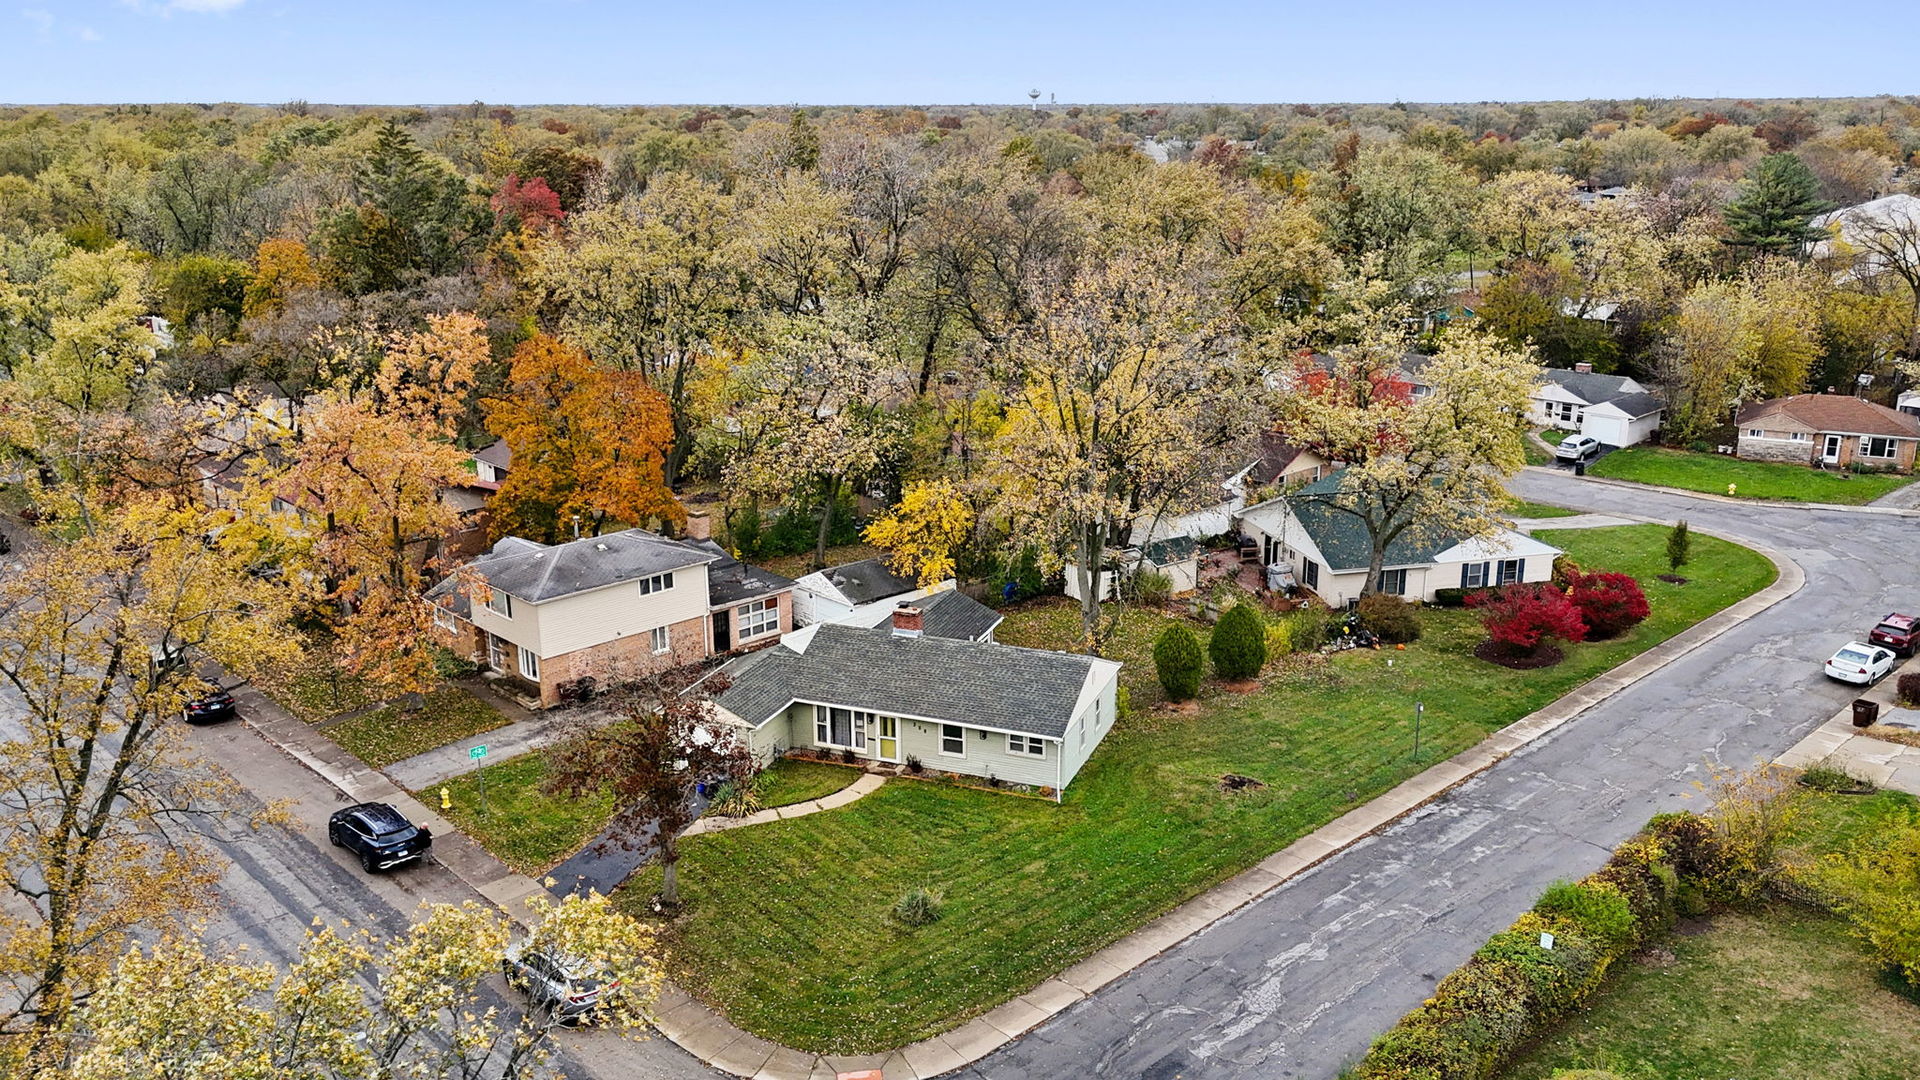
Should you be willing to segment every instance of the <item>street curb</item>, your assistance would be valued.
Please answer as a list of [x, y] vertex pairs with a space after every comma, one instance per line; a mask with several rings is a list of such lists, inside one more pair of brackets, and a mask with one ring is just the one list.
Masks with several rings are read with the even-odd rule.
[[[1798, 591], [1806, 581], [1799, 565], [1771, 548], [1723, 537], [1764, 555], [1777, 567], [1776, 581], [1572, 690], [1545, 706], [1304, 836], [1249, 869], [1200, 894], [1023, 993], [953, 1029], [880, 1055], [818, 1056], [751, 1035], [668, 981], [663, 981], [652, 1023], [660, 1034], [711, 1067], [749, 1080], [815, 1080], [862, 1069], [879, 1069], [890, 1080], [930, 1080], [979, 1061], [1129, 973], [1364, 840], [1387, 829], [1604, 701]], [[514, 872], [382, 774], [366, 766], [310, 726], [274, 706], [268, 710], [242, 709], [242, 721], [355, 801], [382, 800], [433, 829], [435, 859], [464, 884], [525, 926], [524, 899], [547, 891], [537, 881]], [[233, 691], [243, 704], [262, 701], [258, 690], [247, 684]], [[282, 713], [277, 719], [256, 722], [247, 715], [259, 712]]]
[[1798, 591], [1806, 583], [1803, 568], [1779, 552], [1753, 543], [1717, 536], [1760, 553], [1777, 567], [1776, 581], [1574, 689], [1547, 705], [1306, 835], [1242, 873], [1202, 893], [1033, 988], [947, 1032], [882, 1054], [853, 1057], [816, 1056], [751, 1036], [691, 997], [663, 1011], [656, 1025], [663, 1035], [713, 1067], [750, 1080], [815, 1080], [842, 1071], [879, 1068], [889, 1080], [927, 1080], [973, 1064], [1072, 1007], [1104, 987], [1362, 841], [1389, 828], [1518, 751], [1557, 730], [1587, 710], [1686, 655]]
[[[1788, 768], [1803, 769], [1818, 764], [1845, 746], [1859, 740], [1885, 746], [1906, 746], [1898, 743], [1889, 743], [1861, 733], [1852, 723], [1852, 707], [1850, 703], [1802, 739], [1776, 757], [1773, 764]], [[1863, 690], [1859, 696], [1883, 705], [1896, 704], [1898, 679], [1902, 674], [1920, 670], [1920, 655], [1909, 659], [1874, 686]], [[1883, 781], [1870, 776], [1864, 778], [1884, 787]], [[1920, 754], [1920, 749], [1904, 747], [1915, 754]]]
[[[1835, 511], [1905, 517], [1920, 517], [1920, 510], [1894, 507], [1821, 503], [1744, 499], [1722, 495], [1590, 475], [1574, 478], [1581, 481], [1629, 490], [1655, 491], [1678, 496], [1713, 501], [1735, 506], [1769, 508]], [[1525, 466], [1527, 470], [1537, 471], [1559, 476], [1570, 476], [1565, 470], [1541, 466]]]

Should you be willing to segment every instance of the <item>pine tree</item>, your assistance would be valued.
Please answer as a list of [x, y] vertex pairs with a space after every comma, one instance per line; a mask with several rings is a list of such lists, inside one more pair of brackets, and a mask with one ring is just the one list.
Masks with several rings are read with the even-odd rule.
[[1774, 154], [1761, 159], [1751, 176], [1743, 183], [1739, 196], [1724, 208], [1723, 217], [1733, 234], [1732, 243], [1761, 253], [1794, 254], [1823, 235], [1821, 230], [1810, 225], [1812, 218], [1832, 208], [1832, 204], [1820, 197], [1818, 179], [1795, 154]]
[[1204, 672], [1205, 658], [1198, 640], [1192, 629], [1183, 624], [1176, 623], [1166, 628], [1156, 639], [1153, 651], [1153, 657], [1157, 677], [1170, 700], [1180, 701], [1192, 698], [1196, 692]]
[[1686, 520], [1681, 520], [1671, 529], [1667, 543], [1667, 557], [1672, 571], [1677, 573], [1679, 569], [1689, 561], [1690, 553], [1690, 532]]
[[821, 150], [819, 133], [810, 122], [804, 111], [797, 108], [792, 111], [789, 130], [789, 145], [785, 163], [788, 167], [803, 171], [811, 171], [818, 166]]

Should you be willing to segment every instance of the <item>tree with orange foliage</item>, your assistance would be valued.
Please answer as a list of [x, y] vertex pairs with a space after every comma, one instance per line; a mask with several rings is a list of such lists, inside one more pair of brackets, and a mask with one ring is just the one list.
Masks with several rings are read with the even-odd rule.
[[524, 342], [514, 355], [508, 384], [484, 405], [489, 430], [503, 438], [512, 454], [512, 467], [493, 501], [494, 536], [519, 535], [551, 543], [562, 540], [576, 522], [582, 532], [596, 535], [615, 523], [640, 527], [657, 520], [679, 525], [686, 515], [664, 480], [664, 467], [674, 436], [668, 401], [640, 371], [607, 369], [595, 365], [584, 352], [543, 334]]
[[422, 598], [428, 567], [441, 540], [458, 525], [458, 512], [441, 498], [444, 490], [466, 480], [468, 456], [449, 441], [473, 391], [478, 367], [488, 354], [481, 321], [461, 312], [432, 318], [427, 329], [392, 337], [368, 391], [356, 394], [343, 387], [330, 391], [308, 417], [293, 448], [293, 462], [283, 475], [263, 477], [258, 499], [269, 496], [294, 504], [312, 532], [311, 547], [349, 667], [381, 688], [395, 693], [428, 689], [436, 679], [427, 645], [430, 610]]
[[281, 308], [292, 293], [302, 290], [316, 288], [323, 284], [323, 276], [304, 243], [293, 239], [275, 238], [263, 241], [257, 249], [254, 275], [247, 285], [243, 299], [243, 314], [248, 318]]

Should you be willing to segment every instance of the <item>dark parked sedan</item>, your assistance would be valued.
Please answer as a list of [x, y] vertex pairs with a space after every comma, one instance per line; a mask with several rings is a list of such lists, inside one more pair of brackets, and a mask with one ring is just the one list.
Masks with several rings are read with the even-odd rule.
[[209, 724], [233, 719], [236, 715], [235, 701], [231, 694], [218, 688], [210, 688], [206, 691], [192, 698], [185, 704], [184, 717], [188, 724]]
[[336, 846], [344, 847], [358, 856], [364, 869], [371, 874], [424, 856], [431, 848], [431, 835], [429, 829], [415, 826], [390, 805], [383, 803], [362, 803], [336, 812], [329, 818], [328, 839]]

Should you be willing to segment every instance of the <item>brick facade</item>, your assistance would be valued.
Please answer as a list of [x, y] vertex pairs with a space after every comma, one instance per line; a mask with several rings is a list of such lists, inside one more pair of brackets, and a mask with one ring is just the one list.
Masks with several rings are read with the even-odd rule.
[[[1789, 432], [1764, 429], [1761, 437], [1750, 436], [1747, 429], [1742, 429], [1738, 441], [1737, 456], [1743, 459], [1817, 466], [1823, 462], [1828, 435], [1824, 433], [1809, 433], [1807, 438], [1795, 441]], [[1917, 442], [1909, 439], [1893, 439], [1894, 457], [1866, 457], [1862, 452], [1863, 436], [1841, 434], [1838, 461], [1827, 464], [1829, 468], [1848, 468], [1857, 461], [1864, 466], [1910, 471], [1915, 467]]]
[[558, 703], [558, 684], [587, 675], [594, 676], [603, 687], [609, 683], [697, 663], [711, 654], [706, 643], [708, 625], [704, 617], [671, 624], [668, 628], [669, 650], [661, 655], [653, 652], [650, 633], [638, 634], [541, 660], [540, 700], [544, 707]]
[[724, 609], [728, 615], [728, 626], [727, 641], [721, 642], [715, 641], [717, 654], [736, 650], [751, 651], [776, 643], [781, 636], [794, 628], [793, 615], [793, 593], [789, 590], [777, 594], [778, 608], [778, 627], [776, 631], [761, 634], [743, 643], [739, 637], [741, 620], [739, 609], [753, 602], [745, 601]]

